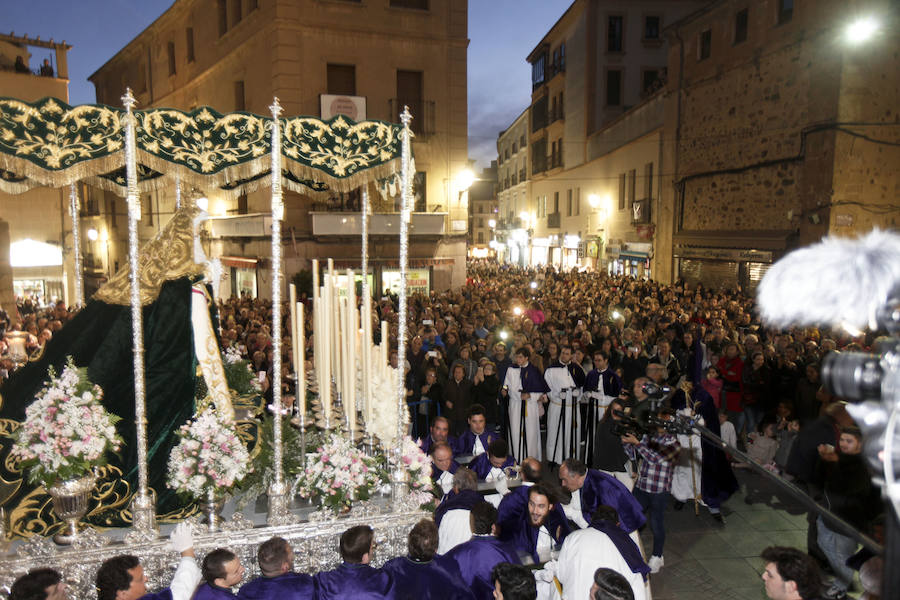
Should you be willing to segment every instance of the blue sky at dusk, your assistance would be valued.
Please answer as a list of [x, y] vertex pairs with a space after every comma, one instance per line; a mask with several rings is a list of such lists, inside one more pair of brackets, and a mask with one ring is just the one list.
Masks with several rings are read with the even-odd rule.
[[[571, 3], [571, 0], [469, 0], [469, 27], [468, 74], [469, 156], [477, 161], [479, 166], [487, 166], [496, 155], [496, 136], [523, 111], [531, 99], [530, 68], [524, 59]], [[7, 0], [3, 3], [3, 17], [0, 21], [0, 32], [65, 41], [73, 47], [69, 53], [70, 101], [73, 105], [95, 102], [94, 88], [87, 78], [173, 4], [171, 0], [44, 0], [17, 1]], [[33, 47], [32, 67], [36, 68], [52, 51]], [[0, 90], [0, 96], [15, 96], [15, 90]]]

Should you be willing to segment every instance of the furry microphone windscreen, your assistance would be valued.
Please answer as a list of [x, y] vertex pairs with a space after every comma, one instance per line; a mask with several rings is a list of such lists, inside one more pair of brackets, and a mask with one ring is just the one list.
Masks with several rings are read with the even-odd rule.
[[900, 234], [876, 230], [858, 239], [829, 237], [818, 243], [789, 253], [770, 268], [758, 288], [757, 298], [763, 320], [768, 324], [783, 327], [794, 325], [847, 325], [861, 330], [867, 327], [877, 329], [876, 315], [900, 287]]

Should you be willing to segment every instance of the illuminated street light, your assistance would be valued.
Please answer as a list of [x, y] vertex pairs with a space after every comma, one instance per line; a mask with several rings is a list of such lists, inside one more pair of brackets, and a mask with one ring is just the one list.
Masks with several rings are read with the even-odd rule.
[[599, 206], [600, 202], [600, 197], [596, 194], [591, 194], [588, 196], [588, 200], [591, 207], [595, 209]]
[[865, 17], [856, 20], [847, 26], [845, 32], [845, 38], [848, 44], [855, 45], [861, 44], [869, 40], [879, 30], [880, 26], [878, 22], [873, 17]]
[[488, 222], [489, 227], [491, 228], [495, 228], [497, 223], [496, 220], [492, 219], [491, 218]]
[[200, 209], [204, 211], [208, 211], [209, 206], [209, 202], [208, 198], [204, 197], [196, 198], [196, 204]]
[[474, 172], [470, 169], [464, 169], [458, 173], [456, 180], [457, 186], [460, 191], [464, 191], [469, 189], [475, 180], [475, 176]]
[[93, 242], [97, 240], [99, 236], [98, 232], [95, 228], [91, 228], [87, 230], [87, 236], [89, 240]]

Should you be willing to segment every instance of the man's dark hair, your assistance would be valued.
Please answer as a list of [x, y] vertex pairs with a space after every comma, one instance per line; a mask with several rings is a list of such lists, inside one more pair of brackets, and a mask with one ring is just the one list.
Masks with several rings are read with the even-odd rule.
[[536, 581], [530, 569], [522, 565], [516, 565], [511, 563], [501, 562], [494, 566], [491, 573], [491, 582], [499, 584], [504, 600], [533, 600], [537, 599]]
[[366, 525], [353, 526], [341, 535], [340, 542], [340, 553], [342, 560], [348, 563], [358, 564], [361, 563], [364, 555], [370, 552], [374, 536], [372, 528]]
[[471, 510], [471, 514], [473, 533], [477, 535], [486, 535], [492, 533], [492, 526], [496, 524], [498, 515], [497, 510], [493, 505], [488, 502], [483, 501], [474, 505]]
[[531, 354], [530, 350], [526, 347], [522, 346], [515, 351], [515, 355], [520, 355], [524, 357], [525, 359], [529, 359]]
[[601, 356], [604, 360], [609, 361], [610, 356], [609, 353], [599, 348], [598, 348], [593, 351], [592, 356], [596, 358], [597, 356]]
[[558, 501], [556, 495], [547, 484], [540, 482], [536, 482], [528, 491], [529, 500], [532, 495], [541, 495], [545, 496], [550, 504], [554, 504]]
[[606, 521], [612, 522], [614, 524], [619, 524], [619, 516], [615, 508], [611, 506], [602, 504], [597, 506], [591, 517], [591, 522]]
[[572, 353], [574, 354], [574, 350], [572, 346], [568, 344], [564, 344], [559, 347], [559, 350], [560, 354], [563, 350], [567, 349]]
[[31, 569], [28, 573], [20, 577], [15, 581], [10, 589], [9, 596], [9, 600], [45, 600], [47, 597], [46, 588], [57, 585], [62, 579], [60, 573], [53, 569], [47, 568]]
[[508, 450], [509, 450], [507, 442], [501, 437], [490, 442], [488, 446], [488, 451], [489, 455], [498, 458], [502, 457], [505, 458], [508, 456]]
[[446, 417], [442, 416], [436, 416], [432, 421], [431, 427], [436, 426], [437, 422], [441, 421], [445, 423], [449, 426], [449, 421]]
[[529, 482], [537, 482], [541, 480], [542, 474], [542, 468], [540, 462], [533, 458], [527, 458], [521, 462], [521, 468], [523, 480]]
[[226, 576], [225, 564], [235, 559], [236, 555], [228, 549], [219, 548], [212, 551], [204, 557], [202, 564], [201, 571], [203, 580], [211, 584], [217, 579], [224, 579]]
[[851, 435], [858, 439], [858, 440], [862, 440], [862, 433], [860, 428], [855, 426], [846, 426], [841, 428], [841, 434], [846, 434]]
[[412, 560], [422, 562], [431, 560], [437, 552], [439, 538], [438, 535], [438, 528], [434, 521], [430, 519], [422, 519], [411, 529], [408, 535], [408, 550], [409, 556]]
[[767, 563], [773, 563], [780, 577], [785, 581], [792, 581], [796, 583], [798, 594], [803, 598], [814, 598], [819, 596], [822, 586], [821, 577], [818, 566], [810, 556], [798, 549], [789, 547], [777, 546], [771, 546], [764, 549], [761, 554], [761, 558]]
[[562, 466], [565, 466], [567, 470], [570, 474], [582, 475], [586, 475], [587, 471], [586, 465], [581, 461], [577, 459], [573, 458], [568, 458], [563, 461]]
[[616, 571], [608, 568], [598, 568], [594, 574], [594, 582], [598, 588], [595, 592], [591, 600], [634, 600], [633, 590], [625, 577]]
[[485, 409], [483, 405], [476, 403], [471, 405], [468, 411], [468, 418], [473, 416], [478, 415], [486, 416]]
[[96, 574], [96, 584], [98, 595], [98, 600], [115, 600], [118, 591], [128, 589], [132, 582], [132, 576], [128, 571], [140, 565], [139, 559], [133, 555], [119, 555], [106, 560], [101, 565]]
[[257, 554], [258, 564], [263, 575], [268, 577], [279, 575], [283, 564], [289, 557], [289, 546], [286, 539], [279, 537], [272, 537], [259, 546]]
[[466, 490], [477, 490], [477, 485], [478, 481], [476, 473], [466, 467], [460, 467], [453, 475], [453, 487], [457, 488], [459, 491]]

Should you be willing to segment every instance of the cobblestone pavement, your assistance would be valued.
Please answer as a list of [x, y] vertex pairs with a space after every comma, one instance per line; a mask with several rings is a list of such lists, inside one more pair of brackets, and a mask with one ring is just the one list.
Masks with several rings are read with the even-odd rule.
[[[676, 512], [671, 504], [665, 516], [667, 534], [664, 553], [665, 566], [656, 574], [651, 576], [651, 587], [654, 600], [764, 600], [766, 596], [760, 576], [764, 566], [759, 556], [764, 548], [771, 545], [783, 545], [806, 549], [806, 514], [793, 499], [781, 494], [775, 495], [773, 485], [754, 472], [736, 470], [742, 488], [723, 505], [724, 525], [714, 520], [702, 505], [697, 516], [691, 503]], [[652, 536], [648, 527], [641, 533], [644, 549], [652, 548]], [[754, 489], [752, 505], [745, 502], [748, 485]]]

